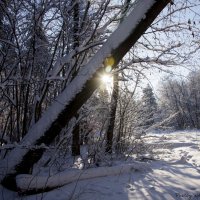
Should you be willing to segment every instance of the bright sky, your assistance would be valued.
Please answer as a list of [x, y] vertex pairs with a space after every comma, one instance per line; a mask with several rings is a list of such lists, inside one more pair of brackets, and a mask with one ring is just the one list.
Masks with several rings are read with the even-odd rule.
[[[194, 51], [194, 48], [190, 45], [195, 43], [193, 42], [198, 42], [198, 46], [197, 44], [196, 47], [199, 46], [200, 36], [200, 6], [197, 7], [193, 7], [186, 12], [185, 10], [178, 12], [177, 16], [178, 16], [176, 20], [180, 20], [180, 22], [185, 22], [188, 29], [186, 29], [182, 32], [179, 34], [174, 33], [174, 39], [172, 35], [171, 41], [175, 40], [173, 41], [179, 40], [183, 45], [183, 47], [178, 49], [177, 51], [180, 55], [181, 56], [190, 51]], [[199, 57], [200, 50], [198, 49], [195, 54], [190, 54], [190, 56], [188, 60], [181, 67], [180, 65], [169, 68], [169, 70], [174, 74], [170, 73], [160, 72], [159, 70], [151, 69], [153, 70], [149, 70], [144, 74], [146, 75], [148, 80], [144, 80], [144, 85], [150, 82], [153, 87], [155, 92], [159, 87], [160, 83], [165, 76], [172, 76], [175, 78], [181, 79], [185, 79], [189, 72], [197, 70], [200, 69], [199, 62], [200, 64]], [[191, 22], [191, 26], [194, 26], [191, 31], [188, 30], [190, 25], [188, 22], [190, 20]], [[192, 35], [192, 30], [195, 34], [194, 38]], [[193, 3], [198, 1], [195, 0], [191, 2]], [[170, 40], [170, 36], [168, 41], [165, 41], [168, 43]]]

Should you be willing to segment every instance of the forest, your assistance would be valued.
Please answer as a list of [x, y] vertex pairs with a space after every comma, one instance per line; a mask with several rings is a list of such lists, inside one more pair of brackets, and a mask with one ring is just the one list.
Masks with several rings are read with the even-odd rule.
[[[111, 167], [116, 160], [127, 160], [130, 156], [135, 161], [139, 162], [152, 156], [154, 147], [148, 144], [147, 138], [149, 133], [156, 132], [195, 130], [200, 130], [200, 70], [199, 66], [200, 34], [200, 2], [196, 0], [187, 1], [173, 0], [53, 0], [0, 0], [0, 178], [1, 188], [15, 192], [20, 196], [46, 192], [64, 185], [70, 182], [77, 181], [85, 171], [95, 169], [99, 170], [99, 174], [105, 174], [101, 167]], [[68, 175], [66, 179], [59, 180], [56, 175], [65, 171]], [[150, 81], [158, 78], [159, 74], [163, 74], [161, 79], [156, 86]], [[46, 178], [36, 181], [32, 177], [40, 175]], [[71, 172], [75, 168], [82, 172]], [[178, 70], [184, 75], [176, 75]], [[131, 170], [126, 166], [123, 171]], [[0, 199], [7, 199], [0, 194]], [[57, 177], [50, 181], [51, 176]]]

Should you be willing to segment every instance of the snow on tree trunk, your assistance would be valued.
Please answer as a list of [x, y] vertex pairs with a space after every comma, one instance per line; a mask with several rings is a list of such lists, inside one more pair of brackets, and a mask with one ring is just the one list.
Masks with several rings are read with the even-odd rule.
[[[139, 0], [130, 15], [125, 19], [109, 38], [99, 51], [96, 53], [86, 66], [82, 68], [79, 73], [60, 95], [56, 99], [52, 105], [47, 110], [36, 124], [32, 126], [21, 142], [19, 147], [15, 147], [0, 164], [0, 181], [6, 186], [12, 189], [16, 189], [15, 178], [17, 174], [24, 173], [29, 173], [34, 163], [38, 161], [44, 150], [43, 148], [35, 149], [31, 149], [25, 147], [31, 145], [40, 145], [42, 144], [49, 145], [62, 129], [70, 120], [79, 109], [87, 100], [98, 86], [99, 82], [98, 74], [104, 70], [103, 62], [109, 56], [113, 57], [115, 62], [113, 67], [115, 67], [127, 52], [135, 43], [157, 16], [170, 1], [170, 0]], [[25, 146], [23, 149], [21, 146]]]
[[25, 193], [37, 193], [47, 191], [54, 188], [58, 187], [74, 182], [82, 180], [105, 176], [112, 175], [117, 175], [125, 173], [129, 173], [133, 171], [151, 171], [151, 169], [148, 163], [143, 163], [135, 161], [133, 163], [127, 164], [123, 164], [110, 167], [106, 167], [92, 168], [82, 171], [83, 170], [73, 170], [69, 172], [63, 172], [56, 174], [52, 176], [35, 176], [23, 174], [17, 176], [17, 185], [18, 187], [22, 192], [25, 191]]

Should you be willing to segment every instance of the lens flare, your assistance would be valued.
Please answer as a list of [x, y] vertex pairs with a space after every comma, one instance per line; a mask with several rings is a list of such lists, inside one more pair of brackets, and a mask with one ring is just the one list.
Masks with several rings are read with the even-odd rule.
[[105, 67], [105, 71], [106, 73], [110, 73], [112, 71], [112, 67], [109, 65]]
[[105, 60], [105, 67], [109, 66], [112, 67], [114, 65], [115, 61], [113, 57], [111, 55], [109, 58], [108, 56]]

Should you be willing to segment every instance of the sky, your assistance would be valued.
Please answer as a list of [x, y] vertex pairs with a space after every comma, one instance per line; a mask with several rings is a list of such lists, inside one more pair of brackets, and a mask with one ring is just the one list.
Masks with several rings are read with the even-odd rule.
[[[169, 69], [170, 73], [162, 72], [160, 71], [162, 70], [152, 69], [145, 72], [146, 79], [143, 79], [144, 85], [148, 83], [149, 83], [153, 86], [154, 92], [158, 93], [158, 91], [164, 77], [169, 76], [178, 79], [183, 79], [187, 80], [187, 75], [192, 71], [194, 71], [200, 69], [199, 62], [199, 56], [200, 52], [199, 48], [195, 53], [188, 53], [193, 50], [199, 46], [200, 36], [200, 30], [199, 32], [200, 26], [200, 6], [195, 6], [197, 7], [192, 7], [189, 9], [178, 12], [177, 11], [176, 19], [174, 16], [173, 20], [178, 21], [180, 20], [180, 23], [186, 23], [185, 28], [182, 32], [178, 33], [174, 32], [174, 36], [173, 34], [169, 36], [167, 43], [171, 40], [173, 42], [172, 45], [178, 40], [184, 45], [176, 50], [179, 55], [181, 61], [181, 56], [188, 54], [188, 59], [184, 61], [184, 64], [180, 64], [174, 65], [175, 66], [169, 68], [165, 68], [165, 69]], [[164, 35], [163, 40], [166, 40], [166, 37]], [[190, 25], [192, 29], [188, 31]], [[195, 36], [193, 37], [192, 35], [193, 31]], [[160, 35], [161, 41], [162, 39], [162, 35]], [[195, 42], [199, 44], [195, 45], [194, 44]], [[191, 2], [197, 2], [195, 0]], [[189, 21], [191, 21], [191, 25], [189, 23]], [[177, 61], [179, 62], [179, 56]], [[176, 9], [176, 4], [175, 7]]]

